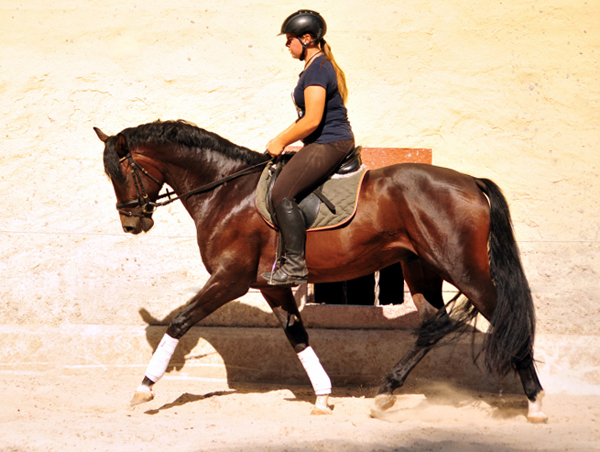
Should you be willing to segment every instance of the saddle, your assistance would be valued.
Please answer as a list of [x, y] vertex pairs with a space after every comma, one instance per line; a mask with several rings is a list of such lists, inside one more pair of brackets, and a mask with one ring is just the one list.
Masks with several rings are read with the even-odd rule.
[[[367, 169], [362, 165], [361, 154], [362, 147], [358, 146], [352, 150], [324, 184], [317, 188], [310, 194], [301, 200], [299, 206], [304, 216], [306, 228], [311, 231], [333, 228], [348, 222], [353, 216], [356, 210], [359, 189]], [[294, 154], [290, 153], [281, 155], [265, 168], [261, 176], [257, 189], [256, 202], [258, 211], [266, 222], [273, 227], [277, 227], [271, 196], [271, 190], [282, 169]]]

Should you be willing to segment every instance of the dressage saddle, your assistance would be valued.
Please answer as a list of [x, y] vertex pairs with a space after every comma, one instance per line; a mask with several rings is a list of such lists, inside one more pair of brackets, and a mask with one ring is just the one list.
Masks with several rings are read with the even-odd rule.
[[[335, 205], [323, 194], [322, 185], [314, 190], [300, 201], [298, 205], [304, 216], [306, 228], [309, 229], [316, 219], [319, 211], [320, 205], [322, 202], [332, 213], [336, 213]], [[270, 174], [270, 180], [266, 196], [266, 205], [272, 218], [277, 226], [276, 221], [276, 216], [271, 197], [272, 188], [282, 169], [293, 156], [296, 153], [288, 153], [280, 155], [276, 158], [269, 168]], [[341, 163], [329, 176], [329, 178], [335, 175], [347, 175], [355, 172], [361, 168], [362, 164], [362, 160], [361, 156], [362, 146], [357, 146], [351, 150]]]

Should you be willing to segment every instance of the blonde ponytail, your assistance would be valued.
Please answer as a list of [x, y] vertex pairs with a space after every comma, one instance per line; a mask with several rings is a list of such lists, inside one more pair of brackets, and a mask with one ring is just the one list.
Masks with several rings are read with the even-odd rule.
[[325, 59], [331, 62], [336, 73], [338, 85], [338, 89], [340, 93], [343, 102], [345, 105], [348, 97], [348, 92], [345, 75], [342, 69], [338, 65], [335, 60], [330, 46], [324, 41], [326, 40], [321, 40], [320, 44], [321, 50], [325, 54]]

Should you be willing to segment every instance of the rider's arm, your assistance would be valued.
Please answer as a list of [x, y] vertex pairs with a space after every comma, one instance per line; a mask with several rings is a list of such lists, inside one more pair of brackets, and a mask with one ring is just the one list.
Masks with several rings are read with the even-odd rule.
[[326, 91], [324, 87], [316, 85], [312, 85], [305, 88], [304, 92], [305, 102], [305, 115], [300, 119], [286, 129], [267, 144], [267, 151], [272, 155], [278, 155], [282, 153], [284, 148], [289, 145], [308, 136], [317, 129], [322, 119], [325, 107], [326, 97]]

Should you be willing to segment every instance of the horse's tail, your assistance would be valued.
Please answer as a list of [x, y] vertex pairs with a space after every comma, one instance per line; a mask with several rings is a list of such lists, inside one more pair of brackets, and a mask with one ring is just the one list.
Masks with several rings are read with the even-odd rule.
[[497, 304], [490, 323], [490, 329], [484, 341], [484, 350], [486, 366], [488, 370], [499, 375], [504, 375], [515, 369], [517, 363], [533, 355], [533, 347], [535, 331], [535, 314], [533, 301], [529, 285], [524, 272], [513, 230], [508, 204], [499, 187], [493, 182], [487, 179], [475, 179], [478, 186], [489, 199], [490, 209], [489, 257], [491, 277], [496, 287]]

